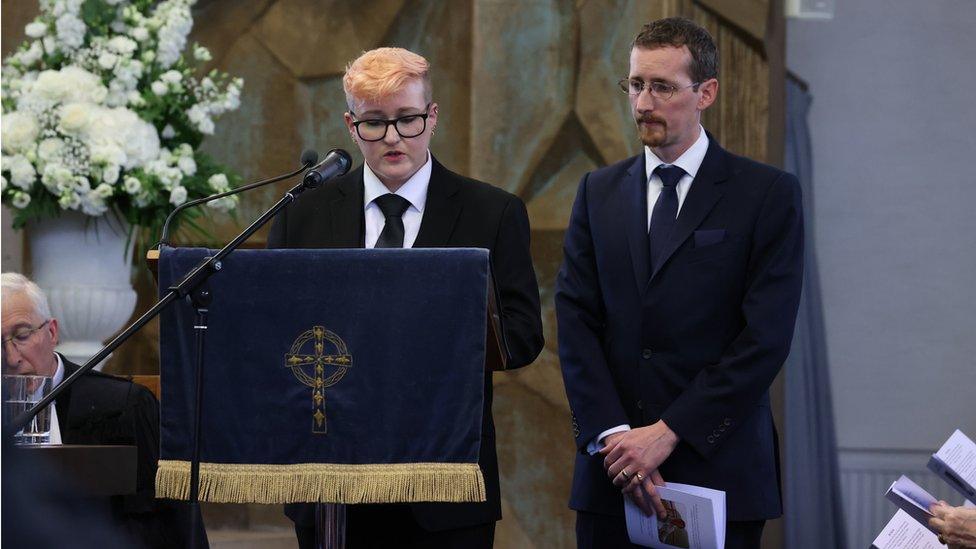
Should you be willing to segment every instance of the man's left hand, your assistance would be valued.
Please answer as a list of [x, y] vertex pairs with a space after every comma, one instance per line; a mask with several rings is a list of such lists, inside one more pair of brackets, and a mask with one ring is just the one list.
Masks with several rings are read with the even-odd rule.
[[616, 441], [616, 445], [606, 445], [601, 453], [605, 455], [604, 467], [609, 477], [617, 487], [624, 487], [638, 471], [646, 476], [655, 471], [672, 453], [680, 438], [660, 419], [655, 424], [626, 431]]

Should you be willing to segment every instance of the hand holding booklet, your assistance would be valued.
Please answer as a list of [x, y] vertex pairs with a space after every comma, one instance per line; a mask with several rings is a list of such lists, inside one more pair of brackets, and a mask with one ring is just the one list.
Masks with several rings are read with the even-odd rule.
[[675, 483], [666, 483], [657, 489], [667, 511], [667, 519], [659, 520], [656, 515], [646, 516], [629, 497], [625, 497], [625, 513], [628, 535], [632, 543], [657, 549], [724, 549], [726, 518], [725, 492], [691, 485]]
[[929, 469], [949, 484], [968, 500], [976, 500], [976, 444], [961, 431], [957, 429], [936, 453], [932, 455], [927, 465]]
[[903, 475], [890, 486], [885, 496], [899, 508], [934, 533], [938, 533], [928, 526], [928, 521], [933, 515], [929, 510], [932, 505], [938, 502], [936, 498], [908, 478]]

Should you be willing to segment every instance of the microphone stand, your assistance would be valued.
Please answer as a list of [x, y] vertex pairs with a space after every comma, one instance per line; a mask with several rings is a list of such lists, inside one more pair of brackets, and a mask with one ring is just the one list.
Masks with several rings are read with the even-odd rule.
[[222, 268], [222, 260], [239, 246], [307, 188], [304, 180], [291, 189], [276, 203], [229, 243], [212, 256], [206, 258], [174, 285], [167, 288], [165, 295], [153, 306], [78, 369], [31, 408], [16, 417], [10, 425], [11, 432], [15, 433], [25, 427], [34, 416], [50, 404], [79, 378], [108, 356], [148, 322], [157, 316], [176, 299], [190, 297], [197, 309], [196, 340], [197, 363], [196, 380], [196, 404], [193, 433], [189, 506], [191, 514], [190, 523], [190, 548], [196, 548], [198, 543], [196, 532], [200, 519], [198, 495], [199, 471], [199, 447], [202, 400], [203, 360], [203, 333], [206, 329], [206, 308], [213, 298], [206, 285], [207, 279]]

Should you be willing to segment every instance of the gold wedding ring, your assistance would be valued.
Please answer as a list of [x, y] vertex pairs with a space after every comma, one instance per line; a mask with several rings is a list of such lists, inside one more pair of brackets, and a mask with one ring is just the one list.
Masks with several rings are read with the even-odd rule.
[[643, 482], [644, 478], [644, 477], [641, 472], [637, 472], [635, 476], [639, 482]]
[[621, 473], [624, 477], [624, 478], [629, 480], [631, 476], [626, 470], [622, 470]]

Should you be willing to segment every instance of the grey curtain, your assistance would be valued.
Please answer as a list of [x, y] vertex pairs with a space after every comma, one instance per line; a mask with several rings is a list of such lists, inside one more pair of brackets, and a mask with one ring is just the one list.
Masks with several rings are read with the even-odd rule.
[[806, 237], [804, 283], [791, 353], [785, 365], [784, 518], [786, 549], [846, 549], [846, 540], [837, 456], [818, 269], [814, 245], [814, 195], [812, 171], [812, 153], [807, 119], [812, 97], [796, 78], [787, 78], [786, 169], [798, 177], [803, 193]]

